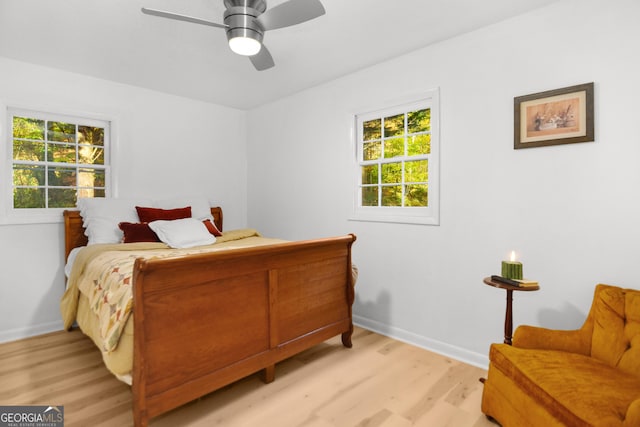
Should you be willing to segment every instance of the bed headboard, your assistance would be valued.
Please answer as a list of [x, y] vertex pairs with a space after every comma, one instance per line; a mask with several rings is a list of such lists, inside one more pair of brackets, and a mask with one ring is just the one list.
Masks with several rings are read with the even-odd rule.
[[[63, 213], [64, 217], [65, 255], [65, 261], [73, 248], [87, 245], [87, 236], [85, 236], [82, 218], [78, 210], [65, 210]], [[221, 232], [223, 229], [223, 216], [221, 207], [212, 207], [211, 212], [216, 226]]]

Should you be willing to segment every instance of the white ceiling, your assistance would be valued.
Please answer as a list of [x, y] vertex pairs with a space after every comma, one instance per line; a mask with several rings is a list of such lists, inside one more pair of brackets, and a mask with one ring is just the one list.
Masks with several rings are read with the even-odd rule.
[[[276, 62], [275, 68], [260, 72], [255, 70], [248, 59], [233, 54], [229, 49], [222, 29], [144, 15], [139, 11], [142, 6], [195, 16], [220, 23], [224, 9], [222, 0], [0, 0], [0, 56], [47, 66], [241, 109], [249, 109], [436, 42], [515, 16], [561, 0], [322, 0], [328, 14], [307, 23], [267, 32], [264, 40]], [[268, 0], [268, 8], [286, 0]]]

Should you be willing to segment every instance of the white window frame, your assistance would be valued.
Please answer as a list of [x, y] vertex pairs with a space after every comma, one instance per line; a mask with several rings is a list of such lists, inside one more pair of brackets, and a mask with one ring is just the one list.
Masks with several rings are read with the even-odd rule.
[[34, 108], [18, 106], [14, 107], [0, 102], [0, 146], [3, 146], [2, 152], [4, 155], [0, 164], [0, 224], [25, 224], [48, 223], [59, 223], [63, 221], [62, 210], [73, 208], [47, 208], [19, 209], [13, 208], [13, 136], [12, 131], [13, 125], [12, 120], [13, 116], [30, 117], [41, 119], [60, 121], [92, 126], [96, 125], [105, 127], [104, 155], [105, 161], [105, 197], [114, 197], [113, 163], [115, 145], [114, 118], [97, 114], [78, 112], [53, 112], [49, 109]]
[[[439, 225], [440, 183], [440, 151], [439, 110], [439, 89], [434, 89], [425, 93], [386, 104], [391, 106], [379, 106], [368, 109], [363, 109], [354, 115], [354, 129], [352, 138], [355, 146], [354, 179], [354, 205], [353, 214], [349, 219], [355, 221], [364, 221], [432, 225]], [[425, 108], [431, 108], [431, 145], [430, 154], [420, 156], [420, 159], [427, 158], [429, 167], [428, 178], [428, 207], [398, 207], [376, 206], [362, 206], [362, 182], [361, 169], [363, 165], [362, 122], [373, 119], [391, 116]], [[404, 160], [411, 159], [405, 156]]]

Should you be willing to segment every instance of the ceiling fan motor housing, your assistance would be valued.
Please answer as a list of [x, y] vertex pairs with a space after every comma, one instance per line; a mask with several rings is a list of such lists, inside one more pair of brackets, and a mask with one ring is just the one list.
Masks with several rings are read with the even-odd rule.
[[224, 0], [224, 3], [227, 8], [224, 14], [224, 22], [228, 27], [226, 31], [228, 41], [237, 37], [246, 37], [254, 39], [262, 43], [264, 31], [254, 20], [267, 9], [265, 0]]
[[224, 4], [226, 8], [236, 7], [240, 6], [255, 9], [262, 13], [266, 10], [266, 0], [224, 0]]

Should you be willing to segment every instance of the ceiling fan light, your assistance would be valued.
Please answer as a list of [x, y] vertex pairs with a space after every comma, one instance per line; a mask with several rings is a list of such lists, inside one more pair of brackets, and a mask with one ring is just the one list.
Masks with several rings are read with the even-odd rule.
[[261, 43], [259, 41], [249, 37], [235, 37], [230, 39], [229, 40], [229, 46], [232, 51], [237, 54], [245, 56], [252, 56], [256, 54], [260, 51], [261, 47]]

